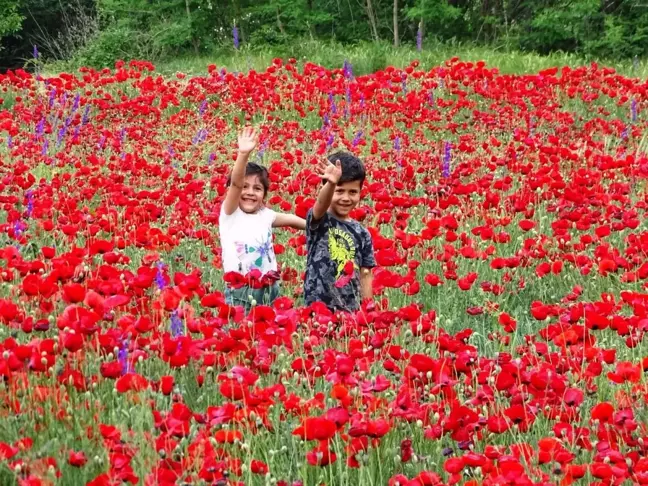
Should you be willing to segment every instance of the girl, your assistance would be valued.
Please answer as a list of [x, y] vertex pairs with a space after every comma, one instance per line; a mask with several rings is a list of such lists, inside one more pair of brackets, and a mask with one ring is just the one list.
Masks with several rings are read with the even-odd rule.
[[219, 220], [224, 274], [233, 273], [248, 277], [250, 272], [254, 272], [264, 284], [260, 289], [258, 284], [251, 286], [249, 280], [246, 284], [244, 279], [238, 279], [239, 285], [228, 284], [225, 291], [226, 302], [233, 306], [239, 305], [245, 307], [247, 313], [253, 304], [270, 305], [279, 295], [277, 263], [272, 240], [272, 227], [289, 227], [301, 230], [305, 230], [305, 220], [294, 215], [278, 213], [264, 206], [269, 188], [269, 178], [267, 169], [259, 164], [248, 162], [250, 154], [257, 145], [258, 133], [254, 129], [246, 128], [238, 135], [238, 155], [228, 182], [228, 191], [221, 209]]

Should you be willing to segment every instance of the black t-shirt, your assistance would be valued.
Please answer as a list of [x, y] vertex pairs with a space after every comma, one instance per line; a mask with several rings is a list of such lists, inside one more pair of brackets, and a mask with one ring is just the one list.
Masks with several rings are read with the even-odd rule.
[[[341, 221], [327, 212], [319, 221], [313, 221], [312, 208], [308, 213], [306, 221], [307, 247], [307, 264], [304, 291], [306, 306], [316, 302], [323, 302], [329, 309], [353, 311], [358, 309], [361, 301], [359, 270], [363, 268], [372, 268], [376, 266], [371, 235], [361, 224], [354, 220]], [[349, 268], [347, 264], [349, 261], [353, 262], [353, 275], [347, 273]]]

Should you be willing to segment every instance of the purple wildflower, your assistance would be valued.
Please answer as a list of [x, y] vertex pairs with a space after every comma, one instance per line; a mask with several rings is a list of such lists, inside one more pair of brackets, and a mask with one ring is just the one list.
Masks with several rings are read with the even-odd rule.
[[177, 311], [173, 311], [171, 315], [171, 323], [170, 327], [172, 336], [175, 338], [180, 336], [184, 334], [184, 325], [177, 313]]
[[49, 99], [48, 103], [50, 109], [51, 107], [52, 109], [56, 95], [56, 89], [55, 87], [51, 90]]
[[420, 22], [418, 27], [416, 44], [417, 48], [417, 51], [421, 52], [422, 51], [423, 33], [422, 26]]
[[26, 216], [27, 218], [31, 217], [31, 215], [33, 211], [33, 191], [31, 190], [27, 190], [25, 194], [27, 201]]
[[36, 134], [37, 138], [38, 138], [42, 137], [44, 133], [45, 123], [45, 118], [41, 118], [41, 119], [37, 125], [36, 128]]
[[41, 150], [41, 155], [43, 156], [47, 155], [48, 150], [49, 146], [49, 140], [47, 139], [45, 139]]
[[157, 266], [157, 270], [156, 274], [155, 279], [156, 284], [159, 290], [163, 290], [166, 286], [166, 282], [163, 271], [164, 271], [165, 266], [163, 262], [159, 261], [156, 266]]
[[73, 135], [73, 141], [76, 141], [78, 138], [80, 131], [80, 127], [78, 124], [75, 128]]
[[450, 177], [451, 153], [451, 146], [450, 142], [445, 142], [444, 151], [443, 163], [442, 168], [442, 177], [446, 178]]
[[236, 25], [234, 25], [232, 31], [234, 48], [238, 50], [239, 48], [240, 43], [239, 40], [239, 34], [238, 29]]
[[16, 239], [20, 238], [23, 232], [26, 227], [20, 220], [16, 220], [13, 227], [14, 233]]
[[201, 116], [201, 117], [205, 114], [207, 107], [207, 100], [203, 100], [199, 108], [199, 116]]
[[360, 108], [363, 109], [364, 109], [365, 105], [365, 98], [363, 94], [360, 97]]
[[67, 129], [67, 125], [64, 124], [59, 130], [57, 136], [57, 144], [56, 142], [57, 147], [59, 146], [65, 137]]
[[361, 141], [363, 137], [363, 131], [361, 130], [357, 132], [353, 140], [352, 145], [354, 147], [356, 147]]
[[334, 141], [334, 135], [331, 133], [328, 138], [327, 141], [326, 147], [327, 149], [331, 147], [333, 145]]
[[404, 93], [407, 93], [407, 78], [405, 74], [403, 74], [402, 77], [402, 89]]
[[206, 139], [208, 132], [209, 131], [205, 128], [201, 128], [194, 137], [192, 141], [192, 145], [197, 145], [201, 143]]
[[80, 93], [77, 93], [74, 99], [72, 109], [72, 113], [77, 112], [75, 111], [79, 108], [80, 100]]
[[82, 124], [84, 127], [89, 121], [90, 105], [86, 105], [82, 119], [81, 125]]
[[628, 138], [629, 132], [629, 128], [626, 126], [622, 132], [621, 136], [622, 140], [627, 140]]
[[105, 143], [106, 137], [105, 135], [102, 135], [97, 145], [98, 149], [103, 149]]
[[11, 135], [8, 135], [7, 140], [7, 146], [8, 148], [12, 148], [13, 144], [13, 139]]
[[337, 109], [334, 98], [332, 93], [329, 93], [328, 97], [330, 105], [331, 105], [331, 113], [335, 114], [337, 113]]
[[120, 348], [118, 352], [118, 360], [122, 367], [122, 375], [126, 375], [130, 372], [130, 368], [128, 360], [128, 340], [124, 339], [121, 344]]
[[209, 156], [208, 160], [208, 164], [209, 164], [213, 163], [216, 158], [216, 154], [214, 153], [210, 153]]
[[33, 49], [33, 57], [34, 59], [38, 59], [39, 57], [39, 52], [36, 44], [35, 46], [34, 44]]
[[636, 123], [637, 119], [637, 103], [635, 98], [633, 98], [631, 102], [631, 121], [634, 123]]
[[402, 169], [402, 158], [400, 153], [401, 147], [401, 140], [399, 136], [395, 137], [393, 147], [397, 154], [397, 167], [399, 171]]
[[267, 150], [268, 146], [268, 140], [265, 140], [259, 149], [257, 153], [257, 158], [258, 160], [262, 160], [265, 152]]
[[353, 71], [352, 64], [347, 60], [344, 61], [343, 69], [344, 77], [349, 80], [353, 78]]
[[434, 90], [431, 89], [429, 92], [429, 97], [428, 95], [429, 103], [432, 107], [436, 107], [436, 102], [434, 94]]

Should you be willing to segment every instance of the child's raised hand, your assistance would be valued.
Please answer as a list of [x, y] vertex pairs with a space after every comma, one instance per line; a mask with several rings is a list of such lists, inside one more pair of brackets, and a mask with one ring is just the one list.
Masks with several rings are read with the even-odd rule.
[[258, 140], [258, 132], [254, 129], [250, 127], [246, 127], [239, 133], [238, 138], [238, 149], [239, 153], [244, 154], [249, 154], [256, 147]]
[[331, 163], [327, 160], [323, 160], [318, 163], [317, 168], [318, 175], [323, 179], [333, 184], [337, 184], [341, 178], [342, 172], [340, 161], [338, 159], [335, 163], [335, 165]]

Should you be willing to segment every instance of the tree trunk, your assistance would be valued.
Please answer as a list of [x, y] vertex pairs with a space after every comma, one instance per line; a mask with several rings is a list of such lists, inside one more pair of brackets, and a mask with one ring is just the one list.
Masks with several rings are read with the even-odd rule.
[[369, 20], [373, 38], [375, 42], [379, 41], [376, 19], [375, 17], [371, 0], [366, 0], [366, 7], [367, 13]]
[[193, 45], [195, 53], [197, 56], [199, 53], [199, 43], [197, 39], [195, 37], [193, 31], [192, 25], [192, 21], [190, 7], [190, 0], [185, 0], [186, 13], [189, 25], [189, 27], [191, 30], [191, 41]]
[[276, 17], [277, 23], [279, 30], [283, 37], [284, 35], [285, 37], [285, 32], [280, 16], [280, 12], [278, 8], [276, 11]]
[[482, 16], [486, 16], [489, 15], [490, 11], [489, 13], [490, 7], [489, 0], [482, 0], [481, 9], [481, 14]]
[[393, 24], [394, 42], [394, 46], [397, 47], [399, 46], [399, 41], [398, 18], [398, 0], [393, 0]]
[[421, 18], [418, 24], [417, 41], [417, 48], [418, 50], [422, 50], [422, 44], [424, 37], [425, 32], [424, 29], [424, 22], [423, 18]]
[[[312, 41], [315, 37], [315, 27], [314, 25], [310, 23], [310, 18], [307, 24], [309, 32]], [[312, 14], [313, 8], [313, 0], [306, 0], [307, 2], [307, 8], [309, 15]]]

